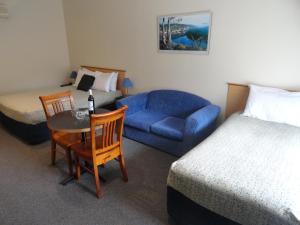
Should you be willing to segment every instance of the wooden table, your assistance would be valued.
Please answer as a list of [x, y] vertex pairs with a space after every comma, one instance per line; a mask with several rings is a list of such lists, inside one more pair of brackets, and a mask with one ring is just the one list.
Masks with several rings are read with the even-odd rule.
[[[90, 130], [90, 119], [89, 115], [87, 115], [81, 118], [80, 119], [75, 116], [75, 112], [70, 110], [68, 110], [56, 114], [49, 118], [48, 121], [48, 126], [50, 130], [55, 131], [67, 133], [81, 133], [82, 137], [81, 141], [84, 142], [86, 141], [86, 133], [91, 131]], [[61, 184], [64, 185], [74, 180], [74, 175], [71, 175], [62, 181]], [[95, 114], [100, 114], [109, 112], [109, 110], [101, 108], [95, 110]], [[101, 177], [100, 177], [101, 181], [106, 181]]]
[[[90, 131], [90, 118], [88, 115], [82, 118], [83, 119], [78, 119], [75, 115], [74, 111], [68, 110], [67, 110], [54, 115], [48, 119], [48, 126], [52, 131], [56, 131], [68, 133], [85, 133]], [[109, 112], [109, 110], [101, 108], [95, 110], [95, 114], [100, 114]]]

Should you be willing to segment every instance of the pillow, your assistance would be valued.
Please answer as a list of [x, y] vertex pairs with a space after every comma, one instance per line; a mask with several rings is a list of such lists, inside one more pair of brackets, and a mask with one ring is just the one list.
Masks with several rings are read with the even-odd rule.
[[300, 127], [300, 92], [291, 92], [280, 89], [275, 88], [263, 87], [254, 85], [250, 85], [250, 90], [249, 95], [245, 109], [243, 115], [246, 116], [272, 122], [284, 123]]
[[117, 89], [117, 85], [118, 73], [114, 72], [113, 71], [111, 80], [110, 85], [110, 91], [116, 91]]
[[93, 87], [93, 89], [99, 90], [107, 92], [111, 91], [110, 90], [110, 86], [112, 75], [111, 73], [110, 75], [97, 71], [95, 73], [95, 81]]
[[94, 84], [95, 78], [94, 76], [86, 75], [87, 74], [83, 75], [81, 80], [80, 81], [78, 85], [77, 90], [80, 90], [87, 91], [92, 88], [93, 84]]
[[86, 75], [94, 76], [95, 74], [96, 73], [85, 68], [80, 68], [77, 73], [77, 76], [74, 84], [72, 85], [76, 87], [77, 87], [79, 83], [80, 82], [82, 77], [84, 76], [82, 75], [88, 74]]

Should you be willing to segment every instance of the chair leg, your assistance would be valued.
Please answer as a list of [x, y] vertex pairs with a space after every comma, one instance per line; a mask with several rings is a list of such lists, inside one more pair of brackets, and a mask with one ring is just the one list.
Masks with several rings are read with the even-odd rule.
[[119, 162], [120, 168], [122, 172], [123, 176], [123, 179], [126, 183], [128, 180], [128, 175], [126, 167], [125, 162], [123, 155], [120, 155], [119, 158]]
[[66, 157], [68, 165], [69, 171], [69, 173], [72, 177], [73, 173], [73, 165], [72, 161], [71, 150], [69, 149], [64, 150], [66, 151]]
[[81, 167], [80, 169], [80, 164], [78, 155], [75, 154], [76, 169], [75, 179], [78, 180], [80, 179], [81, 171], [80, 172]]
[[54, 165], [55, 165], [56, 157], [56, 143], [53, 139], [51, 142], [51, 164]]
[[102, 192], [101, 190], [99, 176], [98, 168], [95, 164], [94, 166], [94, 172], [96, 187], [96, 194], [97, 198], [100, 198], [102, 196]]

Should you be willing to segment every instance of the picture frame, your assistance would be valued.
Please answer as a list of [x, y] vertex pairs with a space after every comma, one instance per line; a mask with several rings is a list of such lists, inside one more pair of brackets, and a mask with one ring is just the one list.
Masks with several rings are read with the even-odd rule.
[[209, 54], [212, 19], [212, 12], [207, 10], [208, 11], [201, 11], [186, 13], [179, 13], [175, 14], [163, 15], [157, 17], [158, 49], [159, 52], [168, 53], [177, 53], [200, 54]]

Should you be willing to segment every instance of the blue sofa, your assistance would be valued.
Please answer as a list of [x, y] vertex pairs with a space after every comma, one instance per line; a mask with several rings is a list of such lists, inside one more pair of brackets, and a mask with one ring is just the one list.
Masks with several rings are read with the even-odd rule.
[[207, 100], [195, 95], [181, 91], [171, 90], [156, 90], [150, 92], [142, 93], [118, 100], [116, 104], [118, 109], [126, 104], [129, 108], [126, 112], [124, 124], [124, 135], [129, 138], [154, 147], [176, 156], [181, 156], [198, 144], [213, 132], [216, 126], [216, 121], [220, 112], [220, 107], [212, 104]]

